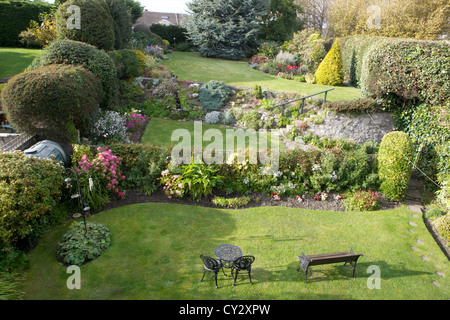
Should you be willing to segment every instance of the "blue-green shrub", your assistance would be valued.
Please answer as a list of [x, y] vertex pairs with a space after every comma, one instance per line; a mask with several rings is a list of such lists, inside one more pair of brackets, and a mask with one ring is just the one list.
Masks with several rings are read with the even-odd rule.
[[200, 90], [199, 99], [201, 103], [203, 109], [208, 112], [211, 111], [217, 111], [221, 109], [226, 103], [229, 99], [232, 93], [231, 89], [224, 83], [220, 81], [212, 80], [201, 86]]

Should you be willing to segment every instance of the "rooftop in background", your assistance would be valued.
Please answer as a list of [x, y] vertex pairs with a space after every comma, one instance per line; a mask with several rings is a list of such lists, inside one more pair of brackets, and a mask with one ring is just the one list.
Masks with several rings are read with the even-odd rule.
[[152, 12], [145, 10], [144, 9], [143, 16], [139, 18], [136, 22], [136, 24], [144, 24], [150, 26], [153, 24], [160, 23], [168, 26], [169, 25], [180, 25], [183, 21], [186, 15], [187, 14], [175, 13], [156, 12]]

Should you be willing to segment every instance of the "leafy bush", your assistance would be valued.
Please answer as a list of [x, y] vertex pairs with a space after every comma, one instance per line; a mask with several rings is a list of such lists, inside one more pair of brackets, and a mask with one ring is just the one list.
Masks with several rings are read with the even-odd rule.
[[81, 66], [88, 70], [97, 76], [102, 84], [103, 97], [102, 108], [108, 108], [115, 102], [117, 85], [116, 72], [114, 61], [102, 50], [98, 50], [95, 46], [82, 42], [70, 40], [54, 40], [49, 46], [45, 48], [40, 56], [34, 59], [28, 69], [31, 70], [52, 64], [67, 64]]
[[205, 117], [205, 122], [209, 124], [217, 124], [220, 120], [221, 113], [217, 111], [213, 111], [208, 113], [207, 113]]
[[450, 215], [448, 214], [447, 214], [440, 217], [433, 221], [433, 224], [438, 231], [439, 233], [442, 237], [447, 239], [450, 240]]
[[[104, 0], [68, 0], [60, 5], [56, 13], [56, 25], [58, 38], [63, 39], [67, 39], [85, 42], [94, 45], [99, 49], [103, 49], [107, 51], [113, 49], [115, 44], [114, 25], [114, 21], [109, 10], [108, 6]], [[74, 14], [67, 8], [72, 5], [77, 5], [80, 9], [80, 22], [81, 28], [68, 29], [68, 24], [69, 18]]]
[[231, 112], [227, 111], [223, 111], [221, 115], [221, 120], [223, 124], [228, 125], [234, 125], [236, 121], [234, 116]]
[[425, 214], [424, 213], [425, 218], [432, 219], [438, 218], [444, 215], [445, 213], [445, 212], [435, 205], [430, 205], [428, 206], [427, 206]]
[[343, 200], [346, 210], [351, 211], [373, 211], [379, 209], [379, 194], [370, 190], [368, 191], [360, 190], [362, 191], [356, 191], [353, 193], [347, 194]]
[[173, 169], [175, 174], [173, 174], [167, 170], [162, 173], [162, 182], [166, 187], [166, 193], [169, 192], [169, 197], [173, 194], [180, 196], [188, 196], [195, 200], [199, 201], [203, 197], [211, 194], [214, 187], [216, 187], [222, 182], [222, 177], [218, 173], [218, 169], [213, 165], [196, 164], [192, 160], [190, 164], [181, 166], [179, 168]]
[[203, 110], [208, 111], [206, 112], [213, 111], [218, 111], [223, 107], [230, 97], [232, 93], [231, 89], [223, 82], [214, 80], [210, 80], [210, 81], [202, 85], [200, 89], [199, 99], [202, 105]]
[[0, 21], [5, 22], [0, 25], [0, 46], [5, 47], [16, 47], [21, 46], [19, 35], [22, 31], [26, 30], [32, 20], [37, 21], [39, 20], [39, 14], [46, 12], [50, 12], [54, 7], [53, 5], [43, 2], [13, 1], [0, 1]]
[[407, 188], [411, 175], [413, 163], [413, 147], [411, 141], [406, 133], [398, 131], [393, 131], [384, 136], [380, 145], [378, 156], [379, 166], [379, 176], [381, 183], [380, 187], [383, 194], [390, 199], [396, 201], [401, 201], [405, 197]]
[[112, 144], [111, 148], [115, 154], [116, 154], [122, 159], [123, 169], [126, 174], [125, 187], [133, 189], [141, 190], [148, 195], [155, 191], [159, 185], [158, 179], [169, 163], [170, 153], [168, 149], [147, 144]]
[[102, 90], [100, 82], [94, 74], [79, 66], [63, 65], [50, 65], [44, 67], [24, 72], [10, 79], [2, 91], [2, 106], [7, 115], [8, 119], [16, 129], [33, 134], [40, 134], [53, 140], [65, 142], [64, 141], [76, 139], [67, 128], [74, 127], [78, 130], [83, 130], [91, 114], [98, 109], [102, 94]]
[[241, 197], [229, 198], [219, 197], [217, 196], [213, 198], [212, 202], [213, 204], [221, 207], [236, 208], [243, 207], [247, 205], [250, 201], [250, 197], [246, 196]]
[[86, 232], [84, 222], [78, 222], [67, 231], [62, 238], [58, 246], [57, 253], [58, 259], [66, 265], [76, 265], [80, 266], [99, 257], [111, 244], [111, 235], [109, 229], [103, 225], [90, 222], [86, 222], [87, 228]]
[[283, 44], [283, 50], [293, 53], [299, 56], [303, 62], [311, 68], [311, 70], [316, 70], [318, 66], [325, 56], [327, 52], [325, 48], [325, 41], [318, 31], [312, 28], [308, 28], [294, 34], [292, 40]]
[[62, 165], [52, 160], [33, 157], [27, 158], [23, 152], [18, 151], [11, 153], [0, 153], [0, 249], [17, 241], [29, 235], [32, 231], [31, 225], [36, 222], [50, 211], [55, 209], [61, 196], [61, 190], [64, 169]]
[[316, 71], [315, 76], [317, 84], [336, 86], [341, 85], [343, 81], [342, 61], [341, 57], [339, 40], [337, 38], [330, 50], [327, 54], [324, 59], [320, 64]]
[[108, 54], [114, 62], [116, 69], [118, 79], [128, 79], [139, 76], [141, 73], [141, 66], [138, 57], [134, 51], [126, 49], [110, 51], [109, 50]]

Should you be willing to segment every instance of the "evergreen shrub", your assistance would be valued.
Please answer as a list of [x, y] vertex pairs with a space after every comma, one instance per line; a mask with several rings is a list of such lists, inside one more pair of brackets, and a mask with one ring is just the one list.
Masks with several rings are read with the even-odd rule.
[[83, 42], [70, 40], [54, 40], [49, 46], [45, 48], [40, 56], [34, 59], [28, 69], [31, 70], [52, 64], [67, 64], [81, 66], [88, 70], [98, 77], [102, 85], [103, 97], [102, 108], [108, 108], [115, 103], [117, 86], [116, 70], [114, 62], [108, 54], [102, 50], [98, 50], [95, 46]]
[[337, 38], [333, 45], [317, 69], [315, 75], [316, 83], [323, 85], [337, 86], [342, 85], [344, 77], [343, 73], [341, 56], [339, 40]]
[[[56, 25], [58, 38], [63, 39], [68, 39], [85, 42], [94, 45], [99, 49], [110, 50], [114, 49], [115, 42], [114, 25], [114, 21], [109, 10], [108, 6], [104, 0], [68, 0], [60, 5], [56, 13]], [[68, 6], [75, 5], [80, 8], [80, 28], [68, 29], [68, 23], [71, 19], [73, 12], [68, 11]]]
[[410, 139], [406, 133], [398, 131], [394, 131], [385, 135], [383, 138], [379, 148], [378, 158], [379, 166], [379, 176], [381, 183], [380, 188], [382, 193], [391, 200], [396, 201], [402, 201], [405, 197], [409, 181], [411, 176], [413, 163], [413, 146]]
[[95, 75], [80, 66], [54, 64], [21, 73], [9, 80], [2, 92], [2, 106], [10, 123], [19, 131], [40, 135], [59, 142], [74, 140], [73, 129], [81, 130], [85, 128], [90, 117], [97, 109], [101, 102], [102, 92], [101, 83]]
[[199, 99], [201, 103], [203, 110], [208, 111], [206, 112], [213, 111], [217, 111], [221, 109], [229, 99], [232, 93], [231, 89], [224, 83], [220, 81], [212, 80], [201, 86], [199, 95]]

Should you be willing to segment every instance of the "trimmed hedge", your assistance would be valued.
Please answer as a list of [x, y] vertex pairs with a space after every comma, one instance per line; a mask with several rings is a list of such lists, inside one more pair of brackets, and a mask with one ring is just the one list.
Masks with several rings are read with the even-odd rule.
[[381, 182], [380, 188], [382, 193], [388, 198], [394, 201], [402, 201], [405, 197], [409, 181], [411, 177], [413, 162], [413, 146], [407, 134], [399, 131], [394, 131], [385, 135], [383, 138], [379, 148], [378, 158], [379, 166], [379, 178]]
[[378, 48], [373, 48], [367, 55], [363, 63], [363, 71], [361, 75], [361, 87], [363, 95], [380, 99], [397, 106], [406, 102], [423, 101], [435, 104], [440, 104], [450, 99], [450, 41], [424, 41], [402, 40], [391, 42], [385, 42]]
[[3, 23], [0, 23], [0, 46], [13, 47], [20, 47], [24, 45], [20, 41], [19, 34], [30, 26], [30, 20], [39, 21], [39, 14], [46, 12], [50, 12], [54, 6], [50, 4], [43, 2], [8, 1], [0, 1], [0, 20]]
[[91, 114], [98, 108], [102, 95], [100, 82], [96, 76], [82, 67], [69, 65], [56, 65], [47, 66], [19, 74], [9, 80], [2, 92], [2, 106], [10, 123], [20, 131], [42, 135], [50, 139], [62, 142], [76, 138], [76, 129], [80, 130], [84, 128]]
[[108, 109], [116, 101], [117, 82], [115, 64], [108, 54], [102, 50], [98, 50], [95, 46], [82, 42], [70, 40], [56, 40], [46, 47], [40, 56], [34, 59], [28, 69], [31, 70], [52, 64], [69, 64], [81, 66], [85, 68], [97, 76], [102, 84], [103, 98], [102, 107]]
[[[68, 0], [60, 5], [56, 13], [56, 25], [58, 38], [63, 39], [68, 39], [85, 42], [93, 45], [100, 49], [103, 49], [107, 51], [114, 49], [115, 42], [114, 25], [114, 21], [109, 10], [108, 6], [104, 0]], [[80, 7], [81, 19], [80, 24], [80, 29], [68, 29], [67, 24], [68, 19], [74, 14], [66, 11], [71, 4]]]
[[433, 104], [440, 104], [450, 99], [450, 50], [450, 41], [426, 41], [363, 36], [357, 36], [344, 39], [342, 47], [345, 80], [361, 86], [363, 96], [370, 97], [380, 100], [385, 106], [397, 108], [406, 104], [413, 104], [419, 101], [429, 102]]

